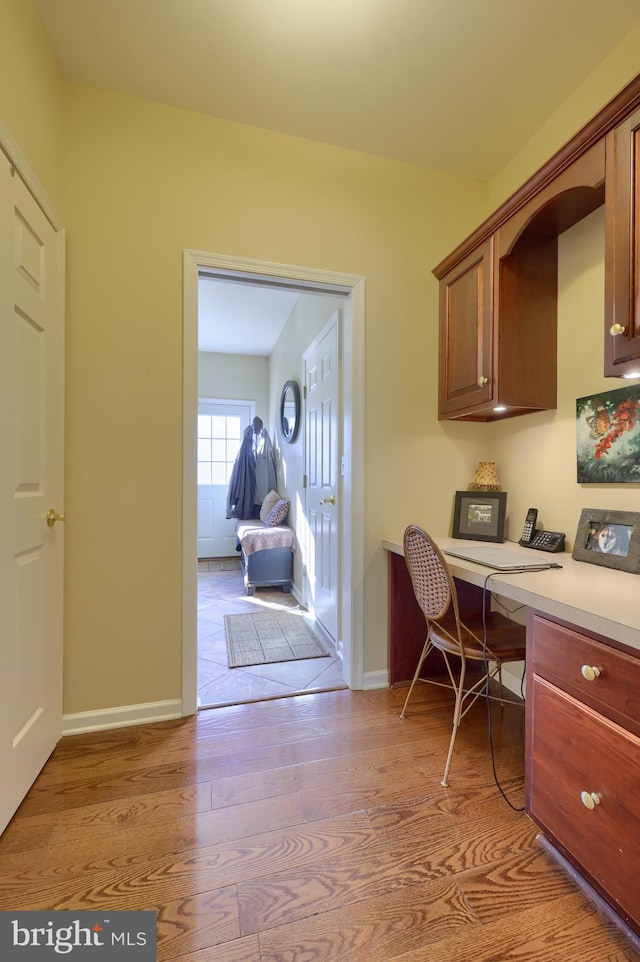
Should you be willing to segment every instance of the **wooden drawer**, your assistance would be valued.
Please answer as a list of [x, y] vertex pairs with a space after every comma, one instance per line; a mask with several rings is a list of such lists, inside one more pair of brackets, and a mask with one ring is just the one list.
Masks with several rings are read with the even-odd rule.
[[[539, 677], [534, 676], [532, 690], [528, 694], [528, 709], [533, 711], [535, 722], [529, 731], [530, 751], [527, 779], [528, 812], [549, 838], [566, 850], [587, 873], [620, 914], [637, 928], [640, 921], [640, 887], [637, 880], [640, 848], [640, 740]], [[581, 800], [581, 792], [596, 793], [600, 800], [591, 811]]]
[[[551, 681], [556, 685], [640, 736], [640, 659], [582, 634], [578, 631], [552, 622], [534, 613], [529, 620], [527, 644], [530, 665], [534, 673]], [[583, 666], [597, 668], [600, 674], [590, 681], [581, 674]]]

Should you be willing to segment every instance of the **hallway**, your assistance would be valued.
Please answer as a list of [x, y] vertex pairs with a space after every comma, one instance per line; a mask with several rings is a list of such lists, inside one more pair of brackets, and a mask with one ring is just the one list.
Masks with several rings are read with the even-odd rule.
[[280, 588], [259, 588], [252, 597], [246, 594], [238, 558], [219, 561], [198, 561], [198, 708], [211, 707], [286, 696], [302, 692], [327, 690], [345, 687], [342, 675], [342, 665], [329, 638], [323, 634], [322, 640], [332, 653], [331, 658], [317, 658], [232, 669], [228, 668], [224, 621], [225, 614], [255, 611], [257, 606], [264, 608], [299, 608], [294, 595], [283, 593]]

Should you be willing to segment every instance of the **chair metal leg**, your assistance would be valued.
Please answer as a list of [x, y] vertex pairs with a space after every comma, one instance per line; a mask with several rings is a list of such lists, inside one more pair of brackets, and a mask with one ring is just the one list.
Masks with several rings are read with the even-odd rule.
[[407, 706], [416, 683], [419, 677], [422, 666], [432, 646], [429, 637], [427, 636], [415, 673], [405, 700], [402, 711], [399, 717], [404, 721]]
[[[441, 782], [441, 786], [448, 787], [449, 783], [448, 779], [457, 733], [460, 723], [462, 711], [462, 705], [464, 698], [464, 683], [466, 668], [465, 660], [462, 658], [459, 681], [456, 687], [456, 696], [452, 732], [444, 773]], [[447, 667], [450, 667], [447, 659]], [[453, 681], [451, 670], [449, 671]]]

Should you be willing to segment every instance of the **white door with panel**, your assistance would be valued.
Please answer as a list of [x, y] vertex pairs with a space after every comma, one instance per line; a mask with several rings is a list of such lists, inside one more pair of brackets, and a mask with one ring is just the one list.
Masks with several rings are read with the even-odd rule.
[[200, 399], [198, 406], [198, 479], [197, 542], [198, 558], [220, 558], [238, 556], [236, 550], [236, 519], [226, 519], [226, 506], [230, 476], [245, 430], [254, 416], [255, 402]]
[[18, 174], [0, 152], [0, 696], [0, 831], [4, 829], [59, 740], [62, 729], [62, 691], [63, 493], [64, 370], [63, 255], [64, 233], [54, 228]]
[[338, 644], [338, 538], [340, 514], [338, 457], [339, 449], [338, 388], [338, 334], [339, 310], [304, 355], [305, 371], [306, 407], [305, 411], [306, 489], [306, 515], [308, 538], [305, 558], [309, 607], [334, 640]]

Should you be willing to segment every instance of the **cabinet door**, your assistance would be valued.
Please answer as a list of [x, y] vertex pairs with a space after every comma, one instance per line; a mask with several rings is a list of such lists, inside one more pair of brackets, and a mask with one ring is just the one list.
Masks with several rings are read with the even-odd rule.
[[622, 916], [636, 928], [640, 922], [640, 889], [637, 883], [637, 868], [640, 861], [640, 814], [638, 808], [638, 759], [640, 755], [640, 740], [534, 674], [531, 695], [526, 708], [534, 714], [528, 737], [530, 753], [527, 769], [527, 811], [552, 842], [559, 845]]
[[492, 315], [492, 302], [493, 238], [472, 252], [440, 281], [440, 317], [439, 412], [441, 418], [466, 411], [491, 400], [493, 384], [492, 353], [493, 332]]
[[638, 110], [607, 135], [606, 170], [606, 199], [605, 349], [604, 376], [619, 376], [640, 370], [640, 321], [638, 245], [640, 241], [640, 110]]

